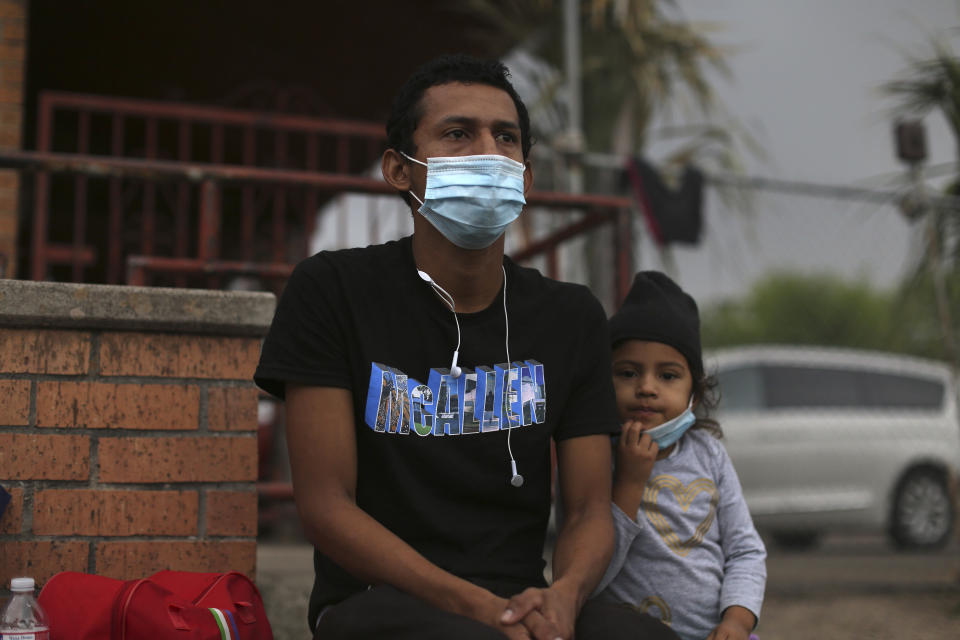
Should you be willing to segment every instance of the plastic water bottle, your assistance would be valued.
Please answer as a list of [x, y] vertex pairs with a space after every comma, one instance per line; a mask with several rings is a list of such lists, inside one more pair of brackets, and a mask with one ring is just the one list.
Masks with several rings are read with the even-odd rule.
[[34, 596], [35, 583], [33, 578], [22, 577], [11, 579], [11, 586], [12, 596], [0, 615], [0, 640], [50, 640], [49, 628], [47, 618]]

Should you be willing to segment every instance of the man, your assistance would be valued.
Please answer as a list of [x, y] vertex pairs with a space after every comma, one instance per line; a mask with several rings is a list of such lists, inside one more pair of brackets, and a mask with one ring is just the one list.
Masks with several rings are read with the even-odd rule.
[[[519, 214], [531, 185], [529, 118], [501, 63], [448, 55], [425, 65], [408, 80], [395, 99], [382, 166], [383, 177], [412, 205], [414, 236], [378, 246], [317, 254], [298, 265], [282, 296], [254, 378], [262, 388], [286, 399], [288, 439], [296, 504], [307, 535], [317, 548], [309, 620], [317, 638], [538, 638], [614, 638], [609, 625], [631, 626], [631, 637], [675, 637], [667, 628], [626, 608], [586, 600], [605, 570], [612, 548], [609, 435], [617, 425], [603, 309], [584, 287], [550, 281], [504, 257], [504, 229]], [[542, 552], [550, 499], [550, 439], [556, 440], [564, 519], [555, 547], [552, 585], [544, 582]]]

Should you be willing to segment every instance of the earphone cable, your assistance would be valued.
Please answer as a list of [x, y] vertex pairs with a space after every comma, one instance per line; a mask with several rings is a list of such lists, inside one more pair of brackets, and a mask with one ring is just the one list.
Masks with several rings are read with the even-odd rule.
[[429, 283], [433, 290], [450, 309], [453, 314], [457, 331], [457, 344], [456, 351], [459, 351], [461, 344], [461, 332], [457, 314], [455, 310], [455, 303], [451, 295], [438, 284], [430, 278]]
[[[507, 278], [505, 268], [502, 263], [501, 266], [503, 277], [503, 303], [505, 326], [505, 345], [507, 361], [507, 382], [509, 382], [510, 372], [512, 369], [512, 362], [510, 358], [509, 343], [509, 324], [507, 308]], [[508, 452], [511, 462], [515, 464], [515, 459], [512, 452], [511, 441], [511, 435], [513, 430], [512, 425], [508, 424], [508, 429], [507, 442]]]

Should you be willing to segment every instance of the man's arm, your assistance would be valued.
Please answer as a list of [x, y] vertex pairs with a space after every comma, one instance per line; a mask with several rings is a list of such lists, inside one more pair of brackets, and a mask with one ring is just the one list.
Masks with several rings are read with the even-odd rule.
[[[414, 594], [437, 607], [478, 620], [499, 629], [512, 639], [529, 637], [522, 625], [501, 623], [500, 618], [507, 601], [434, 565], [356, 505], [357, 456], [352, 399], [348, 389], [288, 385], [286, 393], [287, 416], [287, 437], [296, 506], [308, 539], [326, 555], [356, 577], [371, 584], [389, 584], [405, 592]], [[537, 629], [536, 638], [557, 637], [554, 627], [538, 615], [533, 624]]]
[[603, 575], [612, 553], [614, 532], [610, 508], [612, 471], [609, 439], [608, 435], [592, 435], [567, 439], [558, 443], [558, 466], [564, 521], [561, 525], [553, 557], [554, 586], [561, 585], [577, 594], [577, 613]]
[[509, 613], [502, 620], [509, 622], [521, 619], [534, 609], [540, 610], [546, 618], [559, 626], [562, 639], [571, 638], [577, 616], [583, 604], [603, 575], [613, 550], [613, 526], [610, 508], [611, 494], [611, 463], [609, 437], [605, 435], [591, 435], [562, 440], [557, 445], [560, 489], [565, 515], [556, 543], [553, 559], [553, 584], [546, 590], [529, 589], [510, 600]]

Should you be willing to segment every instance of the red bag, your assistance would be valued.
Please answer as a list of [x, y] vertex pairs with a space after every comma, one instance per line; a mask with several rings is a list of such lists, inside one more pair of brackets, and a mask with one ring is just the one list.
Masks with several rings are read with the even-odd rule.
[[205, 573], [162, 571], [148, 578], [124, 582], [99, 576], [73, 572], [61, 572], [51, 578], [40, 593], [38, 601], [48, 615], [52, 640], [274, 640], [260, 595], [255, 585], [242, 573]]

